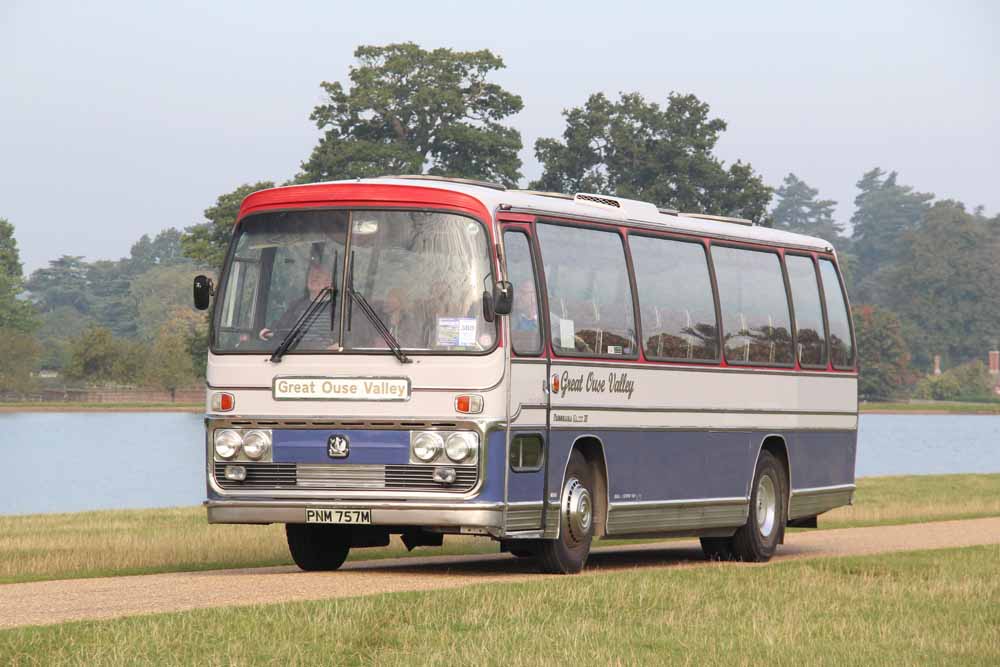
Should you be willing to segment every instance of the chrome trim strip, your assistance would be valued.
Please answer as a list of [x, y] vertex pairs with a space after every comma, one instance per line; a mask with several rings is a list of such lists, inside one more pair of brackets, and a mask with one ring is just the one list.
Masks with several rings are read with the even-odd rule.
[[749, 512], [749, 504], [744, 498], [699, 499], [697, 500], [653, 502], [647, 503], [619, 503], [609, 509], [607, 535], [646, 534], [690, 530], [737, 527], [746, 523]]
[[605, 359], [592, 359], [582, 360], [571, 357], [553, 357], [552, 366], [596, 366], [621, 367], [670, 371], [719, 373], [738, 373], [750, 375], [778, 375], [796, 377], [815, 377], [857, 379], [859, 375], [855, 372], [841, 371], [826, 371], [767, 368], [748, 366], [731, 366], [723, 367], [716, 365], [699, 366], [689, 365], [673, 365], [680, 362], [649, 362], [621, 361]]
[[839, 491], [852, 491], [856, 490], [856, 484], [842, 484], [838, 485], [819, 487], [815, 487], [799, 489], [792, 489], [791, 494], [793, 496], [804, 496], [838, 492]]
[[647, 508], [651, 509], [684, 506], [719, 505], [740, 505], [749, 503], [749, 497], [726, 497], [722, 498], [688, 499], [663, 500], [655, 501], [629, 501], [609, 503], [609, 509]]
[[552, 410], [557, 411], [571, 410], [601, 412], [652, 413], [730, 414], [750, 414], [824, 416], [856, 416], [858, 412], [846, 411], [822, 411], [800, 410], [764, 409], [718, 408], [626, 407], [591, 405], [560, 405], [552, 405]]
[[815, 516], [840, 506], [852, 504], [855, 491], [854, 484], [828, 487], [821, 487], [809, 489], [804, 489], [798, 492], [794, 492], [790, 499], [788, 515], [790, 520], [804, 517]]

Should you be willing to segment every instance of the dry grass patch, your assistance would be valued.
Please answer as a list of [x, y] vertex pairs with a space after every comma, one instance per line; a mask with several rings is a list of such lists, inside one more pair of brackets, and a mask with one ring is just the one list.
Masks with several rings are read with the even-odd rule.
[[687, 665], [881, 665], [958, 663], [992, 665], [1000, 663], [1000, 577], [995, 577], [1000, 547], [989, 547], [778, 563], [762, 567], [734, 564], [547, 578], [519, 584], [475, 586], [452, 590], [188, 612], [0, 631], [0, 663], [15, 665], [55, 665], [180, 664], [235, 665], [265, 664], [412, 665], [466, 664], [507, 666], [676, 664]]
[[[22, 516], [0, 516], [0, 583], [52, 579], [291, 564], [282, 525], [209, 525], [202, 507], [187, 507], [147, 510], [125, 510]], [[497, 545], [487, 540], [448, 535], [442, 550], [417, 549], [416, 554], [498, 552]], [[409, 553], [395, 537], [388, 548], [355, 550], [351, 559], [396, 557]]]
[[[36, 580], [291, 564], [282, 526], [209, 525], [201, 506], [169, 509], [104, 511], [80, 513], [0, 517], [0, 584]], [[1000, 515], [1000, 474], [866, 478], [859, 481], [855, 506], [838, 509], [819, 518], [821, 527], [841, 527], [981, 517]], [[413, 553], [422, 555], [485, 553], [498, 552], [498, 544], [483, 538], [446, 536], [444, 548], [419, 548]], [[396, 537], [387, 549], [357, 549], [350, 555], [352, 560], [405, 556], [407, 552]], [[611, 546], [628, 541], [598, 541], [595, 546]]]
[[836, 509], [819, 517], [820, 527], [827, 528], [908, 523], [941, 520], [977, 518], [1000, 515], [1000, 474], [959, 474], [955, 475], [921, 475], [861, 478], [858, 482], [854, 505]]

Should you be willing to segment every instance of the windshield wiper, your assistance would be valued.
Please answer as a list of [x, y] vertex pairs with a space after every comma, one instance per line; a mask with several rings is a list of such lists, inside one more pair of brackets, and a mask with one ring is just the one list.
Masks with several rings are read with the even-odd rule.
[[374, 327], [384, 340], [389, 348], [400, 363], [412, 363], [412, 361], [403, 351], [401, 346], [384, 321], [377, 313], [365, 297], [352, 287], [347, 287], [348, 294], [359, 307]]
[[308, 326], [312, 324], [322, 308], [326, 297], [330, 297], [332, 313], [336, 292], [332, 287], [324, 287], [319, 291], [293, 326], [284, 337], [269, 359], [273, 363], [280, 362], [284, 354], [302, 338]]

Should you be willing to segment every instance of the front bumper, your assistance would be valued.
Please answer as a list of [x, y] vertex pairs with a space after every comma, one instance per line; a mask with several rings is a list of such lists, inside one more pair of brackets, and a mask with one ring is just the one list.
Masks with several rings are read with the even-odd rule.
[[246, 524], [305, 523], [305, 508], [340, 509], [372, 509], [372, 525], [439, 528], [481, 528], [491, 533], [497, 533], [501, 529], [503, 520], [503, 503], [456, 503], [364, 501], [360, 499], [356, 501], [326, 501], [234, 500], [211, 500], [205, 502], [209, 523], [241, 523]]

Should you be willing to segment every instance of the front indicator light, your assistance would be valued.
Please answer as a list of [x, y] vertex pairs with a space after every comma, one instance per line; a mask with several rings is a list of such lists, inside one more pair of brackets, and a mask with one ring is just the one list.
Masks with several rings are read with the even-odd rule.
[[261, 430], [253, 430], [246, 433], [243, 437], [243, 451], [246, 457], [255, 460], [260, 460], [266, 455], [271, 446], [271, 436], [269, 431]]
[[225, 392], [217, 392], [212, 395], [211, 403], [213, 412], [228, 412], [233, 410], [235, 406], [235, 399], [233, 394]]
[[214, 441], [214, 446], [215, 452], [220, 458], [227, 459], [233, 458], [239, 451], [244, 441], [238, 431], [230, 429], [216, 431]]
[[445, 450], [448, 458], [455, 462], [460, 462], [470, 458], [474, 450], [474, 444], [470, 435], [465, 433], [453, 433], [448, 438], [445, 445]]
[[245, 481], [247, 472], [245, 466], [231, 465], [226, 465], [224, 473], [226, 479], [233, 481]]
[[412, 450], [415, 457], [420, 461], [429, 462], [436, 458], [443, 447], [443, 440], [439, 434], [432, 432], [424, 432], [417, 435], [413, 440]]

